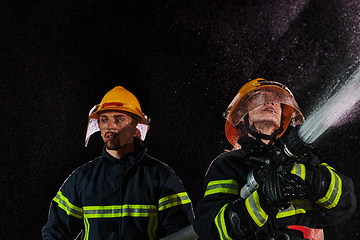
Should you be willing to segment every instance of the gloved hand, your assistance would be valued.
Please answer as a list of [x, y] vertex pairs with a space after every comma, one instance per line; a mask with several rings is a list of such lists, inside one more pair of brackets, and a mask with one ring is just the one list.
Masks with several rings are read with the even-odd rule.
[[274, 171], [268, 174], [263, 184], [258, 187], [258, 192], [260, 199], [260, 203], [263, 208], [268, 215], [276, 214], [279, 209], [284, 209], [288, 208], [291, 204], [291, 200], [296, 199], [303, 199], [305, 196], [304, 187], [305, 189], [305, 181], [297, 175], [289, 173], [285, 171]]
[[311, 165], [307, 165], [306, 168], [306, 176], [305, 180], [306, 184], [305, 190], [307, 198], [308, 198], [315, 201], [323, 197], [326, 193], [329, 187], [329, 186], [331, 179], [331, 174], [328, 169], [327, 167], [323, 166]]

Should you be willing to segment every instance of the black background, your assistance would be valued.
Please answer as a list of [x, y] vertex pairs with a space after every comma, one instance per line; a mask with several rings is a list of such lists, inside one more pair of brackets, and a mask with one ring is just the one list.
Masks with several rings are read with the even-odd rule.
[[[1, 239], [40, 239], [42, 227], [46, 222], [50, 202], [63, 182], [75, 168], [100, 155], [102, 143], [98, 134], [93, 135], [88, 148], [84, 148], [88, 112], [94, 104], [98, 104], [105, 93], [117, 85], [123, 86], [135, 94], [139, 100], [143, 110], [152, 120], [150, 130], [145, 141], [149, 154], [171, 166], [182, 180], [195, 206], [203, 194], [202, 179], [211, 161], [226, 149], [231, 148], [224, 134], [224, 121], [222, 114], [241, 86], [249, 80], [259, 77], [284, 83], [292, 90], [305, 116], [309, 116], [317, 105], [321, 105], [325, 98], [335, 92], [359, 66], [360, 42], [360, 2], [356, 0], [337, 0], [319, 1], [315, 0], [201, 1], [190, 0], [156, 1], [141, 0], [123, 1], [64, 1], [28, 1], [23, 4], [17, 1], [3, 1], [0, 6], [0, 42], [1, 162], [1, 214]], [[331, 128], [318, 139], [315, 151], [322, 160], [353, 179], [356, 195], [360, 197], [359, 164], [359, 103], [341, 126]], [[351, 219], [334, 227], [325, 228], [326, 239], [359, 239], [359, 209]]]

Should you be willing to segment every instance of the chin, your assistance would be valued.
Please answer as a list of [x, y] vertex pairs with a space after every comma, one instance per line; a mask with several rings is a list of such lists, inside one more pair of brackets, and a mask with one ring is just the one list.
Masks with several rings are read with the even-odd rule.
[[266, 121], [268, 126], [270, 126], [271, 125], [277, 128], [280, 126], [280, 121], [277, 117], [272, 115], [273, 116], [271, 116], [264, 120], [265, 123]]
[[111, 150], [118, 150], [120, 148], [120, 144], [111, 142], [108, 142], [104, 145], [106, 145], [106, 149]]

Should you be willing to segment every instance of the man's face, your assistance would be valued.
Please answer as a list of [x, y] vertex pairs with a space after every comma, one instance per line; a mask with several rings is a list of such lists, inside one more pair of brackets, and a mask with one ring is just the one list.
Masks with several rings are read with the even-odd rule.
[[109, 150], [117, 150], [121, 148], [121, 147], [125, 145], [133, 142], [133, 137], [137, 131], [136, 127], [138, 122], [132, 118], [127, 112], [119, 111], [104, 111], [99, 114], [99, 127], [101, 131], [101, 135], [105, 144], [106, 148]]
[[254, 125], [257, 130], [261, 132], [261, 129], [265, 128], [269, 128], [275, 130], [275, 128], [280, 127], [281, 121], [281, 117], [282, 111], [280, 103], [268, 103], [260, 106], [254, 109], [249, 112], [249, 121], [250, 125]]

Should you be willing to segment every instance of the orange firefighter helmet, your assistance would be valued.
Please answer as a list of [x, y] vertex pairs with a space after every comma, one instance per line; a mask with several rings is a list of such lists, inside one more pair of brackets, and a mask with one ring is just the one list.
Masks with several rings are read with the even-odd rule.
[[234, 147], [243, 133], [242, 129], [244, 122], [244, 117], [253, 109], [267, 103], [280, 103], [282, 106], [282, 130], [277, 132], [277, 137], [281, 137], [289, 125], [295, 126], [304, 122], [305, 120], [293, 95], [289, 89], [281, 83], [267, 80], [261, 78], [257, 78], [247, 83], [242, 87], [240, 89], [226, 110], [224, 116], [226, 120], [225, 129], [225, 133], [228, 140]]

